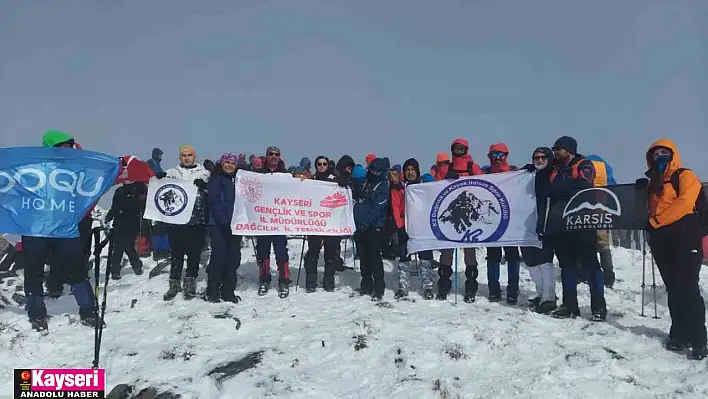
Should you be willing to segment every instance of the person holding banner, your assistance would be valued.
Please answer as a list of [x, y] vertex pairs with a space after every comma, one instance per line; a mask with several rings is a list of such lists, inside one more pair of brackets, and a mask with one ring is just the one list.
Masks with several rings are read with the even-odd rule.
[[[456, 179], [467, 176], [480, 175], [483, 173], [480, 167], [474, 161], [468, 153], [469, 147], [467, 140], [460, 138], [454, 140], [451, 146], [452, 160], [446, 165], [442, 167], [438, 165], [438, 170], [436, 180], [449, 179]], [[476, 256], [476, 248], [462, 248], [464, 254], [465, 270], [465, 291], [463, 300], [467, 303], [474, 303], [478, 286], [477, 278], [478, 276], [478, 262]], [[445, 300], [452, 288], [453, 264], [453, 254], [455, 250], [451, 249], [442, 249], [440, 257], [440, 266], [438, 269], [439, 278], [438, 283], [438, 300]], [[437, 158], [440, 164], [440, 157]]]
[[534, 150], [532, 157], [532, 163], [525, 166], [525, 170], [536, 173], [534, 182], [537, 205], [538, 218], [536, 231], [542, 240], [543, 248], [529, 247], [521, 247], [522, 256], [536, 289], [537, 295], [528, 302], [536, 313], [547, 314], [556, 309], [556, 269], [553, 262], [554, 256], [553, 246], [549, 239], [543, 235], [546, 218], [546, 207], [550, 185], [550, 176], [553, 169], [553, 151], [547, 147], [540, 147]]
[[[339, 251], [341, 238], [334, 236], [307, 236], [307, 251], [305, 255], [304, 263], [306, 274], [305, 278], [306, 292], [311, 293], [316, 291], [317, 283], [317, 265], [321, 248], [324, 248], [324, 274], [322, 284], [323, 289], [328, 292], [334, 291], [335, 287], [335, 279], [334, 277], [339, 258]], [[329, 159], [324, 156], [318, 156], [315, 160], [315, 173], [313, 177], [316, 180], [331, 182], [335, 182], [336, 177], [330, 172]]]
[[205, 298], [208, 302], [217, 303], [222, 300], [233, 303], [238, 303], [241, 298], [234, 294], [237, 282], [237, 272], [241, 262], [241, 245], [242, 237], [238, 235], [233, 235], [231, 224], [236, 195], [235, 178], [237, 167], [237, 158], [235, 154], [225, 153], [219, 159], [212, 171], [208, 185], [208, 200], [210, 212], [209, 234], [210, 232], [212, 250], [209, 265], [207, 269], [208, 280]]
[[358, 179], [352, 178], [354, 190], [354, 216], [356, 227], [355, 239], [360, 256], [360, 269], [361, 276], [360, 295], [371, 295], [373, 300], [382, 300], [385, 290], [383, 262], [381, 253], [382, 237], [386, 221], [386, 215], [389, 199], [389, 188], [387, 172], [390, 167], [390, 161], [386, 158], [376, 158], [369, 164], [366, 176], [363, 182]]
[[[392, 191], [391, 202], [394, 218], [396, 222], [399, 246], [398, 251], [399, 258], [397, 263], [398, 277], [398, 289], [395, 294], [396, 299], [404, 298], [408, 296], [409, 286], [409, 267], [411, 258], [408, 252], [408, 236], [405, 229], [405, 190], [408, 186], [421, 183], [421, 178], [419, 164], [416, 159], [410, 158], [403, 163], [403, 186], [401, 190], [397, 192]], [[434, 298], [432, 268], [433, 252], [429, 250], [427, 251], [422, 251], [418, 253], [420, 261], [419, 266], [424, 291], [423, 296], [425, 300], [430, 300]]]
[[[68, 181], [61, 186], [49, 179], [38, 179], [46, 182], [43, 189], [25, 187], [22, 179], [15, 178], [12, 190], [3, 194], [6, 208], [12, 209], [18, 199], [22, 205], [11, 211], [24, 219], [14, 219], [13, 226], [21, 227], [22, 243], [25, 261], [24, 287], [27, 313], [33, 329], [42, 333], [48, 329], [48, 319], [43, 290], [44, 266], [51, 255], [51, 264], [60, 268], [71, 288], [78, 307], [82, 324], [95, 328], [97, 323], [94, 291], [88, 279], [87, 264], [84, 255], [78, 226], [81, 215], [86, 215], [101, 196], [114, 182], [120, 168], [119, 159], [92, 152], [62, 150], [62, 152], [19, 155], [14, 163], [8, 152], [3, 160], [17, 169], [15, 177], [27, 170], [39, 170], [23, 168], [22, 162], [39, 164], [46, 175], [58, 171], [65, 175], [73, 173], [75, 178], [80, 172], [83, 177], [70, 188]], [[43, 137], [43, 146], [66, 149], [76, 149], [75, 142], [71, 135], [58, 131], [47, 131]], [[25, 153], [35, 149], [16, 149]], [[42, 156], [49, 156], [43, 161], [36, 160]], [[25, 202], [30, 204], [31, 210], [24, 207]], [[36, 215], [42, 219], [36, 220], [30, 218]], [[24, 172], [25, 176], [35, 173]], [[48, 212], [48, 206], [55, 208]]]
[[662, 139], [652, 144], [646, 154], [646, 162], [649, 169], [646, 173], [650, 180], [648, 184], [648, 206], [649, 224], [647, 231], [652, 254], [666, 287], [668, 295], [668, 304], [672, 321], [666, 348], [672, 351], [682, 351], [691, 346], [693, 359], [702, 360], [708, 356], [707, 337], [705, 322], [705, 306], [699, 285], [699, 275], [703, 256], [702, 241], [703, 234], [700, 217], [696, 205], [701, 193], [701, 183], [693, 171], [682, 168], [682, 163], [676, 145], [668, 139]]
[[147, 196], [147, 184], [135, 182], [129, 180], [123, 182], [122, 186], [117, 189], [114, 194], [111, 208], [106, 216], [106, 222], [113, 222], [114, 234], [114, 243], [111, 273], [111, 278], [117, 280], [121, 278], [121, 273], [123, 253], [127, 255], [132, 268], [136, 275], [143, 274], [142, 263], [138, 255], [135, 245], [140, 229], [143, 209]]
[[[275, 253], [276, 261], [279, 273], [278, 284], [279, 298], [286, 298], [289, 294], [290, 277], [289, 260], [287, 236], [283, 235], [272, 235], [270, 236], [261, 236], [257, 237], [256, 251], [259, 270], [259, 295], [264, 295], [269, 291], [271, 283], [271, 268], [270, 263], [271, 245]], [[269, 146], [266, 151], [266, 161], [263, 168], [256, 170], [257, 173], [269, 174], [280, 173], [291, 174], [285, 169], [285, 165], [281, 157], [281, 153], [279, 148], [275, 146]]]
[[[577, 267], [578, 261], [587, 273], [591, 296], [591, 308], [593, 321], [605, 321], [607, 313], [604, 291], [604, 279], [597, 256], [597, 232], [592, 230], [556, 233], [552, 237], [555, 254], [558, 258], [561, 269], [563, 296], [563, 303], [552, 315], [557, 318], [573, 318], [580, 315], [577, 298]], [[550, 204], [550, 215], [561, 216], [568, 201], [580, 191], [592, 187], [595, 176], [595, 171], [593, 163], [577, 153], [577, 142], [573, 137], [563, 136], [556, 141], [553, 148], [555, 160], [554, 167], [550, 175], [550, 188], [549, 192]]]
[[168, 235], [171, 251], [171, 261], [169, 287], [162, 299], [168, 301], [174, 299], [178, 293], [182, 290], [181, 283], [185, 254], [187, 258], [187, 263], [183, 295], [185, 299], [193, 299], [196, 295], [196, 279], [198, 275], [201, 254], [205, 241], [205, 226], [208, 220], [208, 210], [206, 205], [207, 183], [210, 174], [201, 163], [196, 161], [196, 153], [192, 145], [182, 145], [179, 149], [180, 164], [175, 168], [169, 169], [166, 173], [167, 178], [191, 181], [199, 190], [195, 201], [190, 220], [185, 225], [178, 225], [172, 224], [168, 225]]
[[[508, 283], [506, 293], [506, 301], [510, 304], [516, 304], [518, 300], [519, 289], [520, 259], [519, 251], [518, 247], [510, 247], [493, 247], [487, 248], [487, 272], [490, 302], [498, 302], [501, 298], [501, 289], [499, 281], [500, 275], [500, 266], [502, 258], [502, 249], [507, 262], [507, 267]], [[509, 165], [508, 160], [509, 150], [505, 143], [498, 143], [490, 146], [488, 154], [490, 165], [483, 167], [483, 171], [487, 174], [496, 173], [501, 173], [519, 170], [515, 165]]]

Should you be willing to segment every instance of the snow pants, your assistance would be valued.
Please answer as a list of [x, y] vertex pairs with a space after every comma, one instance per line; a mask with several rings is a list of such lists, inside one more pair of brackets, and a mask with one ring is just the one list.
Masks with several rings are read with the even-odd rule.
[[111, 273], [113, 274], [120, 275], [122, 264], [123, 254], [126, 254], [132, 267], [135, 268], [140, 266], [141, 262], [136, 249], [135, 245], [139, 232], [134, 230], [116, 227], [113, 233], [114, 245], [111, 263], [112, 267]]
[[487, 249], [487, 272], [489, 292], [490, 296], [501, 296], [501, 289], [499, 281], [500, 275], [500, 265], [502, 258], [502, 250], [503, 250], [507, 263], [508, 280], [507, 293], [507, 297], [512, 298], [517, 298], [519, 291], [519, 279], [520, 257], [518, 247], [491, 247]]
[[[466, 295], [476, 295], [478, 287], [477, 276], [478, 278], [478, 262], [476, 258], [476, 248], [464, 248], [457, 251], [463, 251], [464, 255], [465, 269], [465, 276], [466, 278], [464, 290]], [[454, 249], [441, 249], [440, 264], [438, 271], [439, 276], [438, 285], [439, 296], [441, 294], [448, 295], [452, 287], [452, 283], [451, 278], [453, 274], [453, 261]]]
[[[408, 293], [410, 285], [410, 268], [411, 256], [407, 254], [408, 249], [407, 246], [409, 238], [404, 228], [402, 228], [397, 231], [398, 237], [398, 254], [399, 258], [397, 266], [398, 276], [398, 289]], [[422, 251], [417, 253], [419, 261], [418, 264], [422, 285], [424, 290], [432, 290], [433, 286], [432, 264], [433, 256], [433, 251]]]
[[323, 288], [330, 289], [334, 289], [334, 276], [337, 266], [336, 262], [339, 257], [339, 252], [341, 237], [313, 236], [308, 236], [307, 241], [308, 244], [305, 256], [304, 263], [306, 274], [305, 281], [306, 287], [316, 287], [317, 283], [317, 267], [320, 254], [320, 249], [324, 248], [324, 275], [322, 284]]
[[259, 266], [259, 275], [262, 282], [270, 282], [271, 278], [270, 259], [271, 245], [275, 253], [276, 261], [278, 266], [280, 283], [290, 283], [290, 278], [288, 244], [287, 236], [283, 235], [273, 235], [271, 236], [261, 236], [256, 238], [256, 248], [257, 262]]
[[47, 314], [44, 299], [43, 281], [44, 277], [44, 266], [51, 252], [53, 265], [60, 265], [66, 279], [71, 286], [74, 297], [82, 315], [92, 315], [95, 304], [95, 299], [92, 287], [88, 280], [86, 264], [81, 247], [82, 243], [80, 238], [50, 238], [28, 237], [23, 236], [22, 241], [25, 260], [25, 272], [24, 290], [26, 298], [26, 309], [30, 319], [45, 318]]
[[200, 260], [205, 238], [205, 225], [168, 225], [167, 232], [170, 245], [171, 258], [170, 279], [180, 280], [182, 276], [185, 254], [187, 258], [187, 264], [185, 277], [194, 278], [198, 276]]
[[672, 321], [670, 336], [675, 339], [702, 346], [706, 346], [705, 305], [699, 286], [699, 274], [703, 257], [702, 242], [698, 217], [692, 214], [684, 217], [673, 224], [657, 229], [648, 230], [651, 251], [667, 290], [668, 298], [668, 305]]
[[[55, 256], [50, 253], [48, 262], [50, 266], [50, 270], [46, 280], [48, 290], [53, 291], [63, 291], [63, 284], [70, 283], [69, 278], [65, 263], [60, 260], [55, 262]], [[91, 230], [93, 221], [92, 217], [88, 215], [78, 225], [80, 237], [79, 238], [80, 251], [84, 264], [84, 268], [88, 273], [88, 262], [91, 254], [92, 240], [92, 234]]]
[[230, 230], [223, 231], [216, 226], [209, 226], [209, 236], [211, 240], [211, 257], [207, 268], [208, 284], [216, 288], [223, 288], [231, 292], [235, 289], [237, 282], [237, 271], [240, 266], [241, 260], [241, 246], [242, 236], [232, 235]]
[[556, 301], [556, 270], [553, 261], [554, 253], [552, 244], [548, 238], [543, 238], [543, 248], [529, 247], [521, 247], [521, 251], [523, 259], [528, 269], [532, 279], [535, 285], [537, 296], [541, 298], [541, 302]]
[[356, 231], [355, 235], [360, 258], [361, 287], [361, 292], [367, 294], [372, 294], [375, 296], [383, 296], [385, 289], [384, 273], [382, 256], [381, 251], [381, 246], [384, 241], [382, 237], [384, 233], [382, 228], [369, 228]]
[[597, 255], [597, 231], [576, 231], [567, 233], [557, 234], [549, 238], [553, 243], [553, 249], [561, 267], [561, 272], [563, 295], [563, 303], [572, 311], [578, 311], [577, 292], [577, 266], [579, 261], [583, 270], [587, 273], [591, 296], [591, 310], [604, 310], [606, 306], [604, 296], [604, 278]]

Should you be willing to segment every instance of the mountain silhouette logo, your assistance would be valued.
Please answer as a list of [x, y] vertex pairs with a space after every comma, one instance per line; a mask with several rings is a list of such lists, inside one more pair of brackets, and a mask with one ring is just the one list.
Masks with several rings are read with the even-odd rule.
[[621, 216], [622, 211], [619, 199], [612, 191], [606, 188], [598, 187], [581, 190], [575, 194], [565, 206], [562, 216], [563, 218], [580, 212], [584, 210], [592, 212], [597, 211], [601, 211], [605, 213], [617, 216]]
[[347, 197], [341, 192], [336, 190], [330, 194], [320, 201], [320, 206], [327, 208], [336, 208], [348, 205], [349, 202]]

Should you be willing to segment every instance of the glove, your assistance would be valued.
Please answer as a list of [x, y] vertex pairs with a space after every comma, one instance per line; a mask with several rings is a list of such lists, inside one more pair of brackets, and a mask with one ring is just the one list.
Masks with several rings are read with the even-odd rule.
[[166, 177], [167, 175], [167, 173], [165, 172], [157, 172], [155, 175], [157, 179], [162, 179]]
[[649, 183], [649, 180], [646, 178], [640, 178], [635, 181], [635, 189], [639, 190], [643, 190], [647, 188]]
[[198, 179], [194, 180], [194, 185], [195, 185], [201, 189], [207, 189], [207, 183], [202, 179]]

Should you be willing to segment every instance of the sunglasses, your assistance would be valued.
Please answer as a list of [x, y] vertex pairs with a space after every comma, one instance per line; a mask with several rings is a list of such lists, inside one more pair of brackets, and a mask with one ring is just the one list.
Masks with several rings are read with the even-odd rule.
[[538, 155], [533, 157], [533, 160], [537, 160], [540, 161], [545, 160], [548, 158], [544, 155]]
[[269, 152], [268, 155], [271, 156], [279, 157], [280, 155], [280, 153], [276, 152]]
[[317, 165], [318, 166], [327, 166], [328, 168], [329, 164], [327, 163], [318, 162]]
[[492, 158], [504, 158], [506, 155], [506, 153], [497, 151], [493, 152], [490, 153], [490, 154]]

